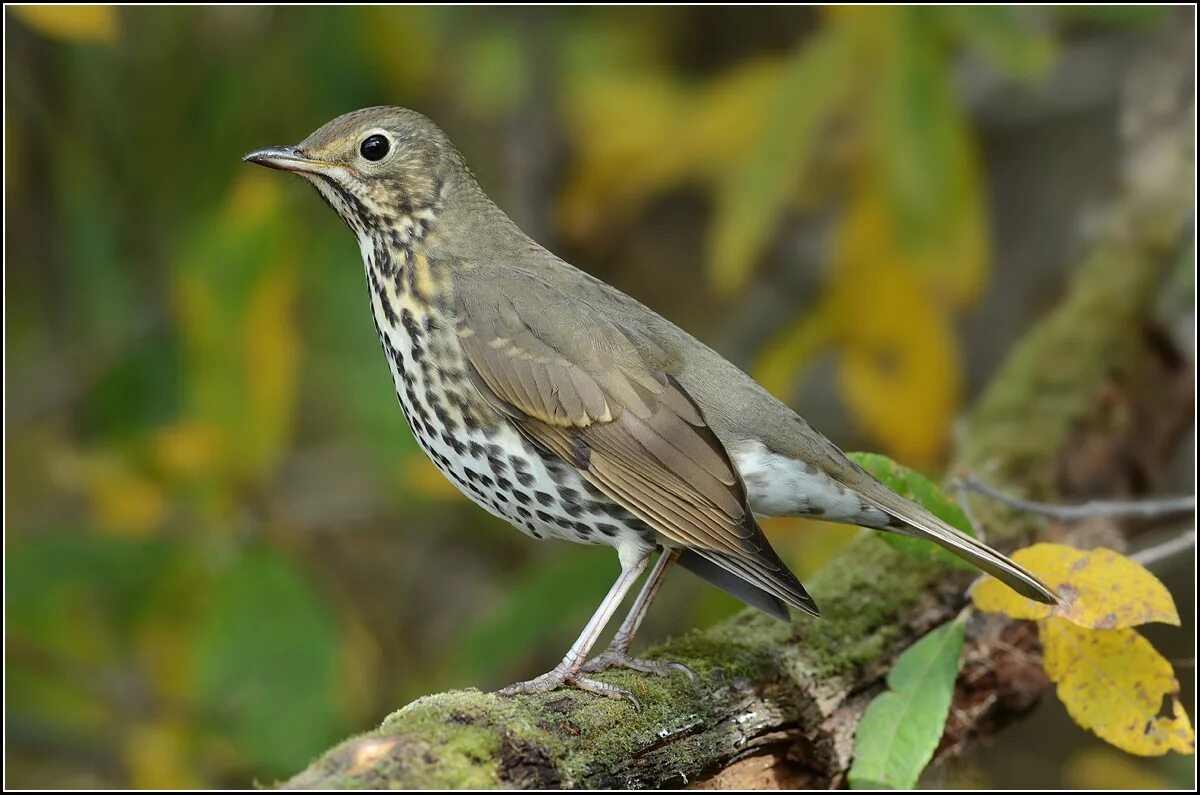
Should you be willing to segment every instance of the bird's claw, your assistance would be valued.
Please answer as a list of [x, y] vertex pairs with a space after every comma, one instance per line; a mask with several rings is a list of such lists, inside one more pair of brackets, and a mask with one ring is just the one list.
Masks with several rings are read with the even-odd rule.
[[661, 676], [667, 676], [675, 672], [685, 673], [690, 680], [695, 680], [696, 676], [692, 670], [682, 663], [671, 661], [658, 661], [635, 658], [620, 650], [610, 648], [586, 663], [581, 670], [590, 673], [595, 673], [615, 667], [621, 667]]
[[619, 699], [623, 698], [629, 700], [637, 711], [641, 712], [641, 703], [632, 692], [612, 684], [584, 677], [577, 671], [555, 669], [531, 680], [514, 683], [496, 692], [500, 695], [509, 696], [547, 692], [563, 687], [573, 687], [610, 698]]

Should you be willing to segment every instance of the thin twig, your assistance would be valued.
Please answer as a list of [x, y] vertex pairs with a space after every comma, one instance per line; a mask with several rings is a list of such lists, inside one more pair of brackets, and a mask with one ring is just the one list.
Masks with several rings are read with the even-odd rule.
[[1143, 566], [1147, 567], [1194, 548], [1196, 544], [1196, 530], [1189, 530], [1183, 534], [1157, 545], [1151, 546], [1127, 557]]
[[1147, 518], [1156, 518], [1181, 513], [1194, 512], [1196, 505], [1194, 496], [1160, 499], [1120, 501], [1092, 501], [1076, 505], [1057, 505], [1028, 500], [1011, 495], [964, 475], [956, 481], [964, 488], [1017, 508], [1064, 521], [1082, 520], [1101, 516]]
[[956, 479], [953, 483], [953, 487], [955, 492], [956, 500], [967, 519], [971, 527], [975, 532], [977, 538], [982, 542], [986, 543], [986, 537], [984, 528], [975, 515], [970, 505], [970, 499], [967, 487], [964, 481], [960, 479]]

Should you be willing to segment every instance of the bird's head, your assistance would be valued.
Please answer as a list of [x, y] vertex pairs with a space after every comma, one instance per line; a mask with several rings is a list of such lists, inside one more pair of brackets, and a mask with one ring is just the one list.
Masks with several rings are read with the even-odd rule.
[[466, 171], [453, 145], [437, 126], [421, 114], [399, 107], [373, 107], [345, 114], [325, 124], [296, 146], [269, 147], [248, 153], [243, 160], [276, 169], [295, 172], [312, 182], [330, 205], [361, 238], [377, 229], [398, 230], [403, 234], [412, 234], [415, 225], [433, 220], [448, 179]]

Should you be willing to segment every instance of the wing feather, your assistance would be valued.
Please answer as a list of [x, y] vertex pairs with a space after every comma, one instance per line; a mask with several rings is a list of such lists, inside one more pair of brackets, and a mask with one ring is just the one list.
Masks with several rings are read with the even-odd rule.
[[[744, 485], [723, 445], [705, 421], [701, 410], [673, 376], [646, 359], [642, 352], [662, 351], [662, 344], [597, 315], [591, 308], [533, 277], [526, 277], [520, 291], [510, 289], [517, 276], [506, 272], [504, 286], [476, 276], [455, 285], [459, 337], [470, 377], [484, 398], [506, 413], [530, 441], [576, 467], [595, 487], [660, 533], [665, 543], [690, 548], [714, 564], [795, 607], [815, 613], [815, 606], [801, 584], [772, 550], [749, 509]], [[523, 312], [517, 303], [524, 294], [531, 309]]]

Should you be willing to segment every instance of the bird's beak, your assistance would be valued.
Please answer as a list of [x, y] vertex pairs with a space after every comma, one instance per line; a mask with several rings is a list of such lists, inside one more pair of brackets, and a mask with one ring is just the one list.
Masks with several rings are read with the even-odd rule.
[[244, 156], [243, 161], [259, 164], [274, 169], [297, 172], [315, 172], [329, 168], [332, 164], [323, 161], [311, 159], [304, 156], [296, 146], [284, 146], [282, 147], [270, 147], [252, 151]]

